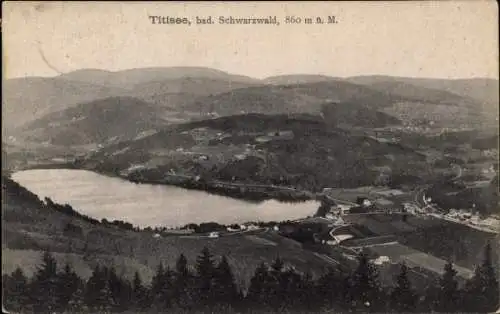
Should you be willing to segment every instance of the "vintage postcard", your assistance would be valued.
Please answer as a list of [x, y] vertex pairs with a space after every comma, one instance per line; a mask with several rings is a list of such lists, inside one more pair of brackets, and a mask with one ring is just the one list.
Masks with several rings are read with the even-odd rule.
[[7, 1], [2, 3], [2, 307], [4, 313], [294, 313], [391, 312], [498, 313], [500, 260], [498, 7], [495, 1], [297, 2], [129, 2]]

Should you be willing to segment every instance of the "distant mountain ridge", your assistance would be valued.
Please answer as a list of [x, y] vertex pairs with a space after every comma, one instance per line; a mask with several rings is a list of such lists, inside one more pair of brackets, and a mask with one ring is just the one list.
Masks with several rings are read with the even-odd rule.
[[5, 130], [18, 126], [51, 112], [62, 110], [77, 104], [121, 94], [125, 91], [120, 88], [107, 86], [84, 82], [74, 82], [58, 78], [27, 77], [7, 80], [3, 81], [2, 88], [2, 114], [4, 123], [3, 128]]
[[282, 85], [310, 83], [314, 83], [327, 81], [338, 80], [342, 80], [341, 78], [324, 75], [299, 74], [298, 74], [292, 74], [288, 75], [271, 76], [262, 80], [267, 84]]
[[499, 99], [499, 83], [498, 79], [484, 78], [445, 79], [427, 78], [392, 77], [390, 76], [372, 75], [374, 76], [357, 76], [346, 78], [349, 81], [357, 84], [372, 85], [381, 82], [400, 82], [416, 86], [449, 92], [464, 97], [468, 97], [484, 103], [494, 104], [498, 105]]
[[[351, 104], [355, 106], [368, 106], [394, 116], [401, 119], [412, 113], [410, 107], [420, 108], [417, 120], [438, 106], [436, 117], [446, 115], [448, 105], [454, 106], [453, 114], [462, 125], [470, 117], [476, 125], [484, 117], [491, 118], [498, 115], [498, 80], [486, 79], [464, 79], [456, 80], [411, 78], [383, 76], [365, 76], [345, 78], [337, 78], [332, 76], [302, 74], [274, 76], [262, 80], [209, 68], [197, 67], [159, 67], [155, 68], [132, 69], [115, 72], [95, 69], [78, 70], [50, 78], [36, 77], [19, 78], [5, 80], [3, 86], [2, 112], [5, 122], [3, 128], [5, 134], [23, 125], [49, 114], [82, 104], [112, 97], [130, 97], [139, 99], [165, 110], [180, 113], [183, 120], [198, 116], [202, 118], [213, 114], [220, 116], [245, 113], [320, 113], [324, 104], [334, 102]], [[453, 123], [454, 119], [445, 119], [444, 123]]]
[[161, 118], [161, 113], [156, 106], [132, 97], [111, 97], [90, 102], [79, 104], [61, 111], [50, 113], [24, 126], [20, 134], [28, 140], [41, 143], [45, 142], [55, 145], [69, 146], [93, 144], [97, 145], [108, 144], [122, 140], [130, 140], [142, 134], [155, 131], [167, 125], [167, 121]]
[[235, 82], [256, 83], [260, 80], [245, 76], [230, 74], [220, 70], [202, 67], [152, 67], [150, 68], [145, 68], [131, 69], [119, 71], [111, 71], [91, 69], [89, 70], [79, 70], [60, 75], [59, 78], [75, 81], [90, 82], [97, 84], [106, 85], [110, 84], [115, 86], [126, 87], [131, 87], [134, 85], [154, 81], [169, 79], [174, 79], [190, 77], [197, 77], [217, 79], [222, 79]]
[[257, 113], [320, 113], [323, 104], [332, 102], [341, 103], [350, 103], [354, 105], [372, 105], [374, 109], [386, 106], [396, 101], [403, 101], [402, 97], [385, 94], [361, 85], [354, 84], [340, 80], [331, 80], [311, 83], [280, 85], [262, 85], [234, 90], [228, 92], [202, 98], [193, 103], [189, 110], [200, 111], [207, 113], [216, 112], [221, 115], [248, 113], [252, 112]]

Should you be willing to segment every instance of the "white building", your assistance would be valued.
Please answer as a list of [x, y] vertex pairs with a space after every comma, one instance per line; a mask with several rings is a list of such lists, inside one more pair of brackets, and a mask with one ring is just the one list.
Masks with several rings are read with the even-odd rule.
[[351, 206], [349, 205], [345, 205], [339, 204], [334, 210], [333, 208], [333, 213], [336, 213], [341, 215], [348, 214], [350, 212]]
[[376, 265], [381, 265], [385, 263], [389, 263], [390, 261], [390, 260], [388, 256], [380, 256], [372, 261]]
[[336, 218], [336, 215], [332, 213], [327, 213], [325, 216], [326, 219], [333, 220]]
[[366, 199], [364, 199], [362, 203], [362, 206], [367, 207], [371, 206], [372, 204], [372, 202], [370, 200]]

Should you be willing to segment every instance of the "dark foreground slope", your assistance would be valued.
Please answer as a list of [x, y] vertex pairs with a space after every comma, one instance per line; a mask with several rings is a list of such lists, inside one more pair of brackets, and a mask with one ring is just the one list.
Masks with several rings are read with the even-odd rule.
[[81, 277], [88, 278], [96, 264], [115, 265], [119, 274], [123, 274], [131, 280], [135, 271], [139, 271], [142, 278], [149, 282], [160, 261], [173, 267], [175, 259], [183, 252], [191, 264], [205, 245], [217, 258], [226, 254], [239, 283], [248, 284], [251, 275], [260, 262], [272, 262], [278, 255], [288, 264], [296, 266], [300, 271], [309, 271], [313, 274], [318, 275], [324, 272], [329, 264], [311, 253], [302, 249], [297, 242], [272, 235], [265, 236], [277, 245], [271, 245], [265, 241], [256, 241], [258, 235], [235, 235], [212, 239], [197, 237], [168, 236], [154, 239], [152, 232], [126, 230], [120, 229], [59, 212], [39, 200], [37, 196], [8, 178], [2, 177], [2, 273], [11, 273], [18, 265], [29, 275], [33, 274], [44, 249], [53, 252], [60, 265], [70, 262]]

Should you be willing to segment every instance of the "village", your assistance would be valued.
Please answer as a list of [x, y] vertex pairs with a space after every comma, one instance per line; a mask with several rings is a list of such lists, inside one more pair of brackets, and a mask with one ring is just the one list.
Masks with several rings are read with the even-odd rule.
[[[446, 213], [442, 212], [431, 203], [431, 199], [422, 195], [425, 206], [419, 206], [418, 202], [408, 200], [408, 195], [398, 190], [383, 190], [366, 189], [364, 193], [352, 194], [350, 190], [340, 194], [330, 189], [323, 192], [337, 202], [324, 212], [300, 219], [278, 222], [252, 222], [228, 225], [221, 225], [216, 223], [192, 224], [176, 229], [167, 229], [154, 233], [153, 237], [158, 238], [173, 236], [195, 238], [215, 241], [220, 237], [244, 237], [275, 248], [283, 237], [289, 239], [333, 265], [356, 266], [356, 256], [361, 252], [367, 253], [372, 262], [382, 270], [383, 276], [388, 282], [399, 264], [404, 262], [410, 269], [412, 276], [424, 287], [424, 283], [442, 273], [446, 262], [445, 256], [439, 254], [439, 250], [427, 249], [415, 235], [424, 230], [431, 234], [437, 232], [441, 229], [471, 230], [478, 233], [478, 238], [483, 237], [498, 238], [498, 217], [482, 218], [465, 210], [452, 210]], [[473, 267], [465, 261], [456, 265], [457, 274], [463, 281], [473, 277]], [[452, 241], [443, 238], [443, 242]]]

